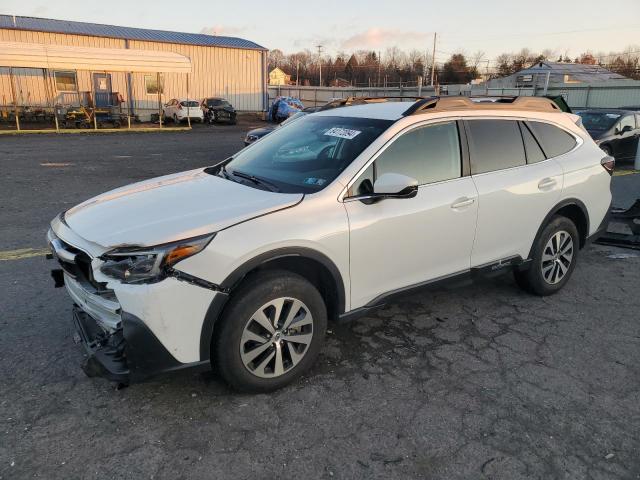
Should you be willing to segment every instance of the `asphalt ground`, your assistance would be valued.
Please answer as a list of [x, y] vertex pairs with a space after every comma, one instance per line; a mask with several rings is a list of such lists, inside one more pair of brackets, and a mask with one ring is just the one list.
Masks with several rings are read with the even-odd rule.
[[[453, 289], [431, 290], [407, 297], [355, 322], [330, 326], [327, 343], [316, 366], [300, 381], [271, 395], [242, 395], [232, 392], [213, 374], [170, 375], [117, 391], [107, 380], [86, 378], [79, 367], [84, 353], [72, 342], [71, 303], [64, 289], [54, 289], [49, 274], [52, 264], [41, 255], [48, 223], [58, 212], [106, 190], [138, 180], [215, 163], [241, 148], [247, 124], [198, 128], [190, 132], [131, 134], [32, 135], [0, 137], [0, 478], [90, 479], [357, 478], [494, 479], [640, 479], [640, 256], [635, 251], [593, 246], [582, 251], [573, 277], [565, 289], [555, 296], [538, 299], [519, 290], [509, 275]], [[615, 204], [624, 204], [640, 196], [640, 174], [614, 178]]]

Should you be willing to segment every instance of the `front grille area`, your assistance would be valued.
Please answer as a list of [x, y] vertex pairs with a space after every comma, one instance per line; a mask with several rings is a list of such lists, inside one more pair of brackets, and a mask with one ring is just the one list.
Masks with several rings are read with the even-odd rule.
[[76, 305], [91, 316], [107, 330], [112, 331], [120, 327], [120, 305], [113, 290], [107, 289], [105, 283], [97, 282], [93, 275], [93, 270], [91, 265], [92, 259], [87, 253], [69, 244], [50, 231], [48, 236], [52, 251], [63, 269], [66, 289]]

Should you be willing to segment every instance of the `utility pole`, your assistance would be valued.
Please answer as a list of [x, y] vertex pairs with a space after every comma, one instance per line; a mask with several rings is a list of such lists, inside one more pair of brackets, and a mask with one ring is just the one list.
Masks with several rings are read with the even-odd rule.
[[432, 59], [431, 80], [431, 84], [432, 88], [434, 86], [435, 68], [435, 55], [436, 49], [437, 33], [434, 32], [433, 48]]
[[321, 45], [317, 45], [318, 53], [319, 74], [319, 86], [322, 86], [322, 63], [321, 54], [323, 46]]

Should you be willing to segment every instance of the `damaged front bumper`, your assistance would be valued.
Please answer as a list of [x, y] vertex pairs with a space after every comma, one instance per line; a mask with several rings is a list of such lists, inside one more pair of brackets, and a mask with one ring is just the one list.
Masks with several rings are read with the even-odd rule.
[[[187, 369], [204, 370], [210, 367], [209, 356], [203, 357], [199, 355], [200, 333], [206, 312], [216, 292], [194, 281], [188, 275], [184, 278], [179, 275], [151, 285], [130, 285], [105, 282], [94, 277], [94, 258], [87, 249], [77, 248], [56, 235], [54, 231], [49, 231], [48, 237], [53, 257], [57, 260], [61, 268], [51, 271], [56, 287], [65, 287], [74, 304], [72, 317], [75, 328], [74, 341], [83, 345], [87, 356], [82, 368], [89, 377], [101, 376], [115, 382], [126, 384], [135, 383], [161, 373]], [[189, 313], [184, 310], [181, 305], [190, 305]]]
[[111, 332], [105, 331], [96, 320], [76, 305], [73, 310], [73, 320], [77, 334], [76, 339], [84, 346], [87, 356], [82, 366], [83, 371], [90, 377], [103, 377], [112, 381], [125, 384], [136, 383], [158, 374], [186, 369], [195, 370], [205, 370], [211, 367], [209, 361], [182, 364], [173, 357], [143, 322], [135, 316], [124, 312], [122, 314], [121, 328]]

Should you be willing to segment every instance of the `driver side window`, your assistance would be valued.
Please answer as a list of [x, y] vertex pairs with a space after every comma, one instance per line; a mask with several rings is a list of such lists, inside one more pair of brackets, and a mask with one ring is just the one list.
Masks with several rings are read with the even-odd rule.
[[635, 130], [635, 123], [633, 115], [627, 115], [621, 119], [617, 127], [618, 131], [622, 131], [625, 127], [629, 126], [631, 130]]
[[373, 192], [373, 186], [377, 178], [386, 173], [396, 173], [405, 175], [417, 180], [420, 185], [453, 179], [461, 176], [461, 162], [460, 145], [456, 121], [450, 121], [416, 128], [396, 138], [361, 175], [348, 191], [348, 196], [366, 195]]

